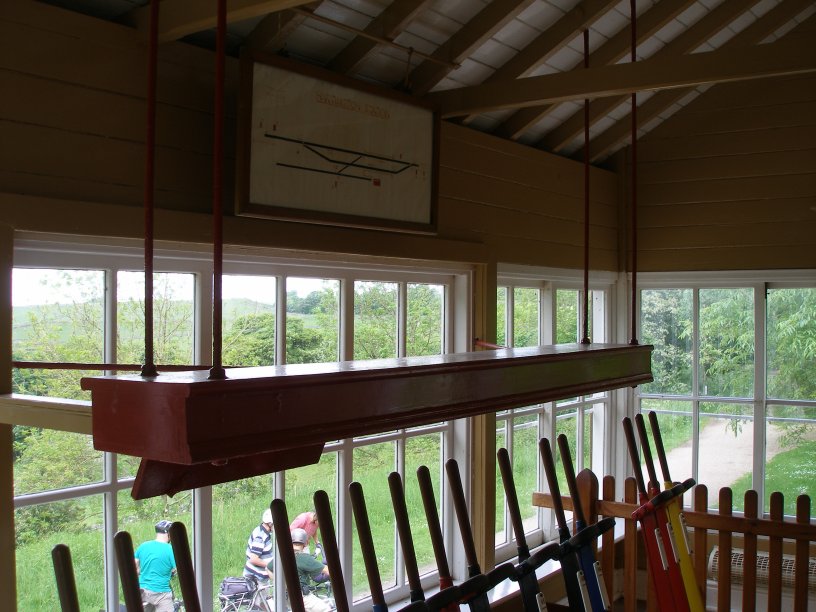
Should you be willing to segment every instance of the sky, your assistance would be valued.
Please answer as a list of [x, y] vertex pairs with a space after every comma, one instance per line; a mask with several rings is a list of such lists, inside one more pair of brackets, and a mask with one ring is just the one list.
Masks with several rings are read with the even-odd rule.
[[[93, 294], [88, 292], [89, 287], [94, 287], [96, 296], [100, 296], [103, 289], [103, 274], [98, 271], [72, 271], [70, 276], [77, 280], [82, 279], [88, 282], [70, 282], [64, 271], [15, 268], [12, 277], [12, 302], [14, 306], [27, 306], [60, 303], [64, 304], [85, 301], [92, 298]], [[264, 277], [227, 275], [223, 278], [222, 299], [247, 298], [263, 303], [273, 303], [275, 294], [275, 277]], [[120, 272], [118, 294], [119, 300], [138, 299], [144, 296], [143, 281], [143, 272]], [[289, 277], [288, 288], [302, 297], [323, 287], [324, 279]], [[193, 274], [171, 274], [169, 279], [178, 295], [188, 294], [192, 300], [193, 282]]]

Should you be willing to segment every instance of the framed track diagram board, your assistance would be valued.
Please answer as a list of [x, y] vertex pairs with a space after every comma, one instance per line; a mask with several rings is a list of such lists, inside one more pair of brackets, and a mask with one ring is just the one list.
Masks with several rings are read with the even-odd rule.
[[435, 229], [437, 120], [433, 112], [404, 95], [374, 88], [306, 67], [293, 70], [291, 64], [247, 56], [242, 61], [236, 213], [241, 214], [306, 222], [432, 233]]

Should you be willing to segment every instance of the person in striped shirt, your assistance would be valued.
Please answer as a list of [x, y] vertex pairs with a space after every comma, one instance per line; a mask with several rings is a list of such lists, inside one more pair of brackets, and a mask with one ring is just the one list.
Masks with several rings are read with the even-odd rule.
[[259, 584], [268, 584], [270, 577], [266, 567], [273, 561], [274, 547], [272, 536], [273, 521], [270, 509], [266, 508], [262, 515], [261, 523], [253, 530], [248, 539], [245, 555], [246, 559], [243, 571], [243, 576], [255, 578]]

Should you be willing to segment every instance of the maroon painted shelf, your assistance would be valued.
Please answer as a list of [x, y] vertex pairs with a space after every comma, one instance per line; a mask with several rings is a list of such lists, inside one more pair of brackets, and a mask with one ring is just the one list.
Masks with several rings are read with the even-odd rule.
[[[352, 436], [366, 435], [651, 382], [651, 345], [566, 344], [527, 348], [494, 350], [425, 357], [227, 369], [227, 380], [208, 380], [206, 371], [173, 372], [147, 379], [137, 375], [83, 377], [82, 388], [91, 391], [94, 448], [177, 465], [173, 473], [187, 473], [186, 485], [199, 486], [210, 483], [219, 468], [229, 480], [317, 461], [325, 442]], [[189, 478], [190, 470], [181, 470], [180, 465], [197, 466], [202, 476]], [[268, 462], [258, 462], [258, 456], [268, 456]]]

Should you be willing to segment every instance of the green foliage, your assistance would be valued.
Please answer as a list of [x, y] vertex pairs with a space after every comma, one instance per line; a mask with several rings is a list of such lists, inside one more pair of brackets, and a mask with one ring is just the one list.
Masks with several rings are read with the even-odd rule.
[[752, 397], [754, 372], [754, 328], [753, 289], [706, 289], [700, 291], [700, 380], [701, 392], [706, 395], [724, 397]]
[[240, 316], [233, 320], [223, 334], [223, 347], [222, 351], [224, 364], [235, 366], [258, 366], [275, 364], [275, 314], [271, 312], [265, 312]]
[[406, 356], [418, 356], [438, 354], [442, 353], [443, 312], [442, 293], [442, 287], [424, 284], [409, 284], [407, 291], [406, 351]]
[[575, 290], [568, 290], [560, 289], [556, 291], [557, 310], [556, 317], [556, 343], [574, 343], [579, 340], [578, 325], [578, 301], [579, 293]]
[[813, 365], [816, 361], [816, 289], [810, 288], [800, 289], [773, 289], [768, 291], [768, 338], [767, 342], [768, 360], [768, 393], [771, 397], [797, 399], [816, 399], [816, 379], [813, 375]]
[[[765, 509], [769, 507], [770, 494], [779, 490], [785, 494], [784, 513], [788, 515], [796, 515], [796, 499], [798, 495], [807, 494], [813, 501], [816, 496], [816, 464], [813, 459], [816, 448], [816, 442], [810, 441], [778, 454], [769, 461], [766, 466], [765, 493]], [[731, 487], [733, 491], [744, 491], [752, 488], [753, 473], [748, 473], [741, 476]], [[735, 495], [734, 504], [735, 510], [741, 511], [744, 507], [744, 500]]]
[[539, 344], [539, 310], [540, 298], [538, 289], [528, 288], [514, 288], [514, 332], [513, 347], [520, 347], [535, 346]]
[[496, 318], [497, 324], [496, 343], [501, 346], [506, 346], [507, 312], [507, 287], [500, 287], [497, 288], [497, 314]]
[[692, 291], [683, 289], [666, 289], [664, 290], [644, 290], [641, 295], [641, 339], [644, 344], [653, 344], [655, 348], [652, 358], [652, 369], [655, 381], [642, 386], [645, 393], [689, 394], [691, 390], [691, 373]]
[[396, 357], [397, 325], [397, 284], [391, 283], [357, 282], [355, 286], [354, 321], [354, 359], [372, 359]]

